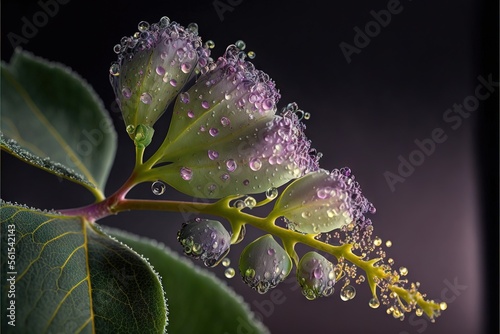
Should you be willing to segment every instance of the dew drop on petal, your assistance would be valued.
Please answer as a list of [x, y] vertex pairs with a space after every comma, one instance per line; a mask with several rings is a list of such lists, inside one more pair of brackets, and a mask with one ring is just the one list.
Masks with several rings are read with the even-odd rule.
[[175, 87], [177, 85], [177, 81], [175, 79], [171, 79], [169, 82], [171, 86]]
[[146, 93], [142, 93], [140, 97], [140, 101], [145, 104], [150, 104], [152, 102], [152, 98], [150, 94], [145, 92]]
[[232, 159], [230, 159], [226, 161], [226, 167], [229, 172], [234, 172], [232, 171], [236, 170], [237, 166], [236, 162]]
[[192, 67], [191, 64], [187, 63], [183, 63], [182, 65], [181, 63], [181, 71], [186, 74], [190, 72]]
[[161, 76], [164, 76], [165, 72], [165, 69], [161, 66], [157, 66], [156, 69], [156, 73]]
[[190, 96], [188, 92], [184, 92], [180, 94], [179, 93], [179, 97], [181, 102], [186, 104], [190, 102]]
[[221, 120], [220, 121], [223, 127], [225, 127], [229, 125], [230, 125], [230, 119], [226, 117], [221, 117]]
[[150, 26], [148, 22], [144, 21], [140, 21], [142, 22], [139, 22], [138, 27], [139, 32], [144, 32], [148, 30]]
[[262, 166], [262, 163], [260, 159], [258, 158], [252, 158], [249, 163], [249, 166], [251, 170], [256, 171], [260, 170]]
[[219, 157], [219, 153], [217, 151], [213, 150], [208, 150], [208, 156], [210, 160], [214, 160], [218, 158]]
[[129, 88], [125, 87], [123, 87], [122, 91], [121, 91], [123, 96], [125, 99], [129, 99], [131, 96], [131, 90]]
[[210, 128], [209, 130], [209, 134], [213, 137], [217, 136], [219, 132], [220, 131], [216, 128]]
[[166, 186], [162, 181], [156, 181], [152, 183], [151, 188], [153, 194], [158, 196], [163, 194], [165, 192]]
[[192, 170], [186, 167], [182, 167], [180, 171], [181, 178], [187, 181], [192, 179]]

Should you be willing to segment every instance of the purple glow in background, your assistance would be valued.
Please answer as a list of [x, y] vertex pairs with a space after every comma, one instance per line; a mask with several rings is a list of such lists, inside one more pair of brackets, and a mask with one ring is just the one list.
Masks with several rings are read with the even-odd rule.
[[[260, 295], [246, 286], [237, 275], [231, 280], [225, 279], [222, 265], [212, 271], [227, 282], [260, 314], [272, 333], [324, 332], [329, 333], [449, 333], [470, 334], [483, 333], [489, 304], [498, 298], [497, 287], [484, 286], [487, 274], [484, 245], [490, 232], [484, 230], [484, 199], [497, 194], [485, 193], [480, 172], [487, 154], [498, 155], [493, 142], [489, 154], [481, 139], [498, 118], [498, 109], [488, 109], [498, 98], [497, 87], [468, 118], [447, 111], [476, 93], [480, 76], [498, 81], [498, 67], [483, 65], [485, 37], [481, 33], [483, 2], [467, 1], [458, 2], [401, 1], [396, 10], [393, 1], [363, 1], [326, 4], [316, 1], [292, 3], [281, 6], [263, 1], [143, 1], [136, 3], [109, 1], [106, 8], [80, 0], [74, 0], [64, 5], [21, 46], [37, 55], [66, 64], [85, 77], [101, 97], [110, 112], [119, 136], [119, 151], [106, 191], [110, 195], [126, 178], [134, 166], [133, 147], [113, 100], [113, 93], [108, 81], [108, 68], [116, 56], [111, 49], [121, 37], [130, 33], [142, 19], [154, 23], [164, 14], [183, 25], [196, 21], [203, 40], [214, 40], [213, 58], [221, 55], [227, 45], [240, 39], [257, 55], [253, 63], [272, 77], [281, 93], [279, 108], [296, 101], [300, 108], [311, 114], [306, 131], [315, 148], [324, 154], [319, 164], [326, 169], [349, 166], [360, 183], [364, 194], [377, 208], [376, 214], [371, 216], [377, 236], [394, 243], [386, 252], [395, 260], [395, 267], [408, 267], [410, 281], [419, 281], [429, 297], [448, 301], [448, 308], [435, 324], [408, 316], [401, 322], [387, 315], [383, 307], [373, 311], [368, 305], [370, 297], [367, 284], [357, 285], [357, 297], [345, 303], [338, 297], [339, 286], [331, 297], [308, 302], [289, 282], [278, 286], [284, 295], [277, 301], [271, 301], [269, 295]], [[70, 207], [87, 204], [91, 199], [85, 190], [29, 167], [2, 153], [2, 198], [45, 209]], [[182, 252], [175, 235], [184, 219], [180, 214], [145, 212], [134, 212], [106, 218], [101, 223], [160, 240], [178, 252]], [[3, 1], [2, 6], [2, 60], [8, 61], [13, 49], [7, 35], [12, 32], [22, 36], [23, 16], [29, 20], [42, 9], [36, 2]], [[347, 59], [339, 46], [342, 42], [355, 45], [355, 27], [364, 28], [374, 17], [371, 11], [378, 12], [389, 7], [398, 13], [392, 14], [390, 22]], [[388, 171], [397, 176], [401, 157], [417, 164], [404, 180], [389, 186], [386, 176]], [[248, 226], [246, 240], [231, 249], [229, 256], [235, 269], [242, 248], [263, 233]], [[133, 191], [129, 196], [188, 199], [168, 187], [164, 195], [156, 197], [146, 184]], [[434, 138], [439, 140], [430, 154], [413, 153], [420, 147], [414, 142]], [[155, 127], [157, 135], [168, 128], [168, 110]], [[220, 2], [232, 9], [219, 13], [214, 6]], [[151, 146], [158, 145], [162, 138], [156, 137]], [[49, 197], [43, 190], [45, 186], [52, 190]], [[18, 180], [8, 176], [13, 172], [22, 179]], [[498, 220], [487, 222], [498, 228]], [[300, 255], [310, 250], [299, 247]], [[496, 267], [499, 260], [490, 260]]]

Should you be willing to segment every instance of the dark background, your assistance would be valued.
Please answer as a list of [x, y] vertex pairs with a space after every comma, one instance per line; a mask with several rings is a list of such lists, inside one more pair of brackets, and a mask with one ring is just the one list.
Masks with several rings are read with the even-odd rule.
[[[256, 55], [253, 63], [273, 77], [282, 95], [280, 108], [293, 101], [313, 116], [307, 123], [307, 132], [315, 147], [324, 154], [320, 165], [326, 169], [350, 166], [365, 193], [378, 209], [373, 219], [377, 236], [394, 241], [388, 253], [397, 263], [410, 269], [409, 280], [421, 282], [421, 290], [431, 298], [450, 297], [448, 310], [433, 324], [420, 320], [398, 321], [385, 314], [385, 308], [373, 310], [368, 307], [369, 293], [365, 284], [358, 287], [358, 296], [350, 302], [342, 302], [338, 295], [311, 302], [287, 285], [279, 286], [287, 299], [263, 320], [273, 333], [327, 332], [332, 333], [494, 333], [498, 323], [498, 90], [454, 130], [442, 119], [445, 111], [474, 93], [478, 75], [498, 81], [498, 1], [401, 1], [402, 9], [348, 64], [339, 47], [341, 41], [352, 45], [356, 26], [362, 29], [372, 18], [369, 11], [387, 9], [388, 1], [321, 2], [317, 1], [278, 2], [262, 1], [114, 1], [98, 2], [72, 0], [60, 7], [57, 13], [23, 47], [39, 56], [66, 64], [87, 79], [101, 97], [110, 112], [119, 136], [119, 148], [106, 191], [109, 195], [127, 178], [133, 166], [133, 145], [126, 135], [108, 80], [108, 67], [115, 58], [112, 48], [122, 36], [132, 34], [140, 20], [156, 22], [163, 14], [184, 25], [196, 21], [203, 39], [216, 41], [213, 57], [221, 56], [227, 45], [241, 38]], [[45, 209], [74, 207], [89, 203], [91, 196], [77, 187], [2, 154], [2, 198]], [[160, 240], [180, 252], [175, 235], [183, 219], [180, 214], [134, 212], [106, 218], [101, 223]], [[416, 148], [414, 140], [429, 138], [435, 128], [442, 128], [447, 139], [404, 181], [391, 190], [384, 177], [386, 170], [397, 174], [398, 156], [408, 157]], [[21, 34], [24, 16], [30, 21], [41, 8], [37, 1], [2, 1], [2, 60], [8, 61], [14, 49], [6, 36], [10, 33]], [[245, 286], [238, 277], [228, 280], [223, 277], [223, 267], [212, 271], [229, 283], [256, 310], [255, 305], [269, 299], [269, 295], [260, 295]], [[262, 233], [250, 227], [245, 242], [234, 247], [229, 256], [235, 266], [242, 247]], [[132, 196], [153, 198], [147, 184], [133, 191]], [[214, 3], [226, 3], [231, 9], [219, 16]], [[156, 134], [167, 130], [167, 115], [157, 125]], [[168, 189], [161, 198], [178, 198], [174, 190]], [[467, 287], [453, 293], [447, 282]]]

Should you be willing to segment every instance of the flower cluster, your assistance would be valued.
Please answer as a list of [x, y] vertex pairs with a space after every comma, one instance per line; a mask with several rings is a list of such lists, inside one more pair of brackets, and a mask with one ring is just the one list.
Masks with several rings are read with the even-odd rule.
[[[175, 98], [169, 130], [159, 148], [145, 163], [139, 162], [141, 180], [164, 182], [185, 194], [201, 198], [221, 199], [217, 202], [202, 204], [200, 212], [225, 218], [231, 224], [232, 236], [219, 221], [197, 218], [182, 225], [177, 237], [186, 255], [202, 260], [207, 266], [217, 265], [229, 253], [230, 244], [242, 241], [247, 223], [253, 225], [269, 233], [248, 244], [240, 255], [239, 270], [243, 281], [262, 294], [275, 287], [287, 277], [295, 263], [297, 280], [305, 297], [310, 300], [331, 295], [335, 285], [342, 283], [339, 296], [345, 301], [353, 299], [357, 292], [350, 280], [359, 284], [367, 281], [373, 294], [369, 304], [374, 309], [383, 304], [388, 307], [387, 312], [400, 319], [404, 318], [404, 312], [415, 310], [420, 315], [424, 312], [433, 320], [447, 305], [425, 300], [414, 283], [408, 291], [404, 289], [406, 268], [398, 272], [392, 269], [393, 259], [387, 259], [379, 238], [372, 238], [373, 226], [366, 214], [375, 212], [375, 208], [362, 193], [360, 186], [348, 167], [327, 171], [319, 167], [319, 157], [305, 134], [305, 126], [302, 120], [307, 114], [291, 102], [277, 114], [280, 94], [273, 80], [247, 60], [241, 42], [228, 46], [223, 55], [214, 62], [209, 56], [208, 47], [203, 47], [195, 24], [183, 27], [165, 17], [151, 26], [145, 22], [138, 24], [139, 31], [131, 37], [126, 37], [115, 47], [119, 60], [111, 66], [110, 77], [130, 135], [138, 143], [150, 140], [151, 127]], [[318, 253], [311, 250], [300, 258], [294, 248], [296, 243], [302, 243], [335, 256], [338, 262], [334, 264]], [[262, 218], [251, 215], [246, 211], [274, 200], [275, 204], [268, 216]], [[259, 202], [249, 194], [266, 193], [266, 199]], [[281, 216], [289, 228], [280, 227], [276, 222]], [[194, 73], [199, 75], [191, 86], [186, 85]], [[280, 195], [277, 188], [291, 182]], [[230, 277], [234, 276], [234, 268], [228, 268]], [[283, 248], [272, 236], [280, 237]], [[367, 277], [357, 272], [358, 267], [362, 269]], [[165, 203], [169, 209], [176, 203]], [[380, 289], [381, 299], [375, 294]]]

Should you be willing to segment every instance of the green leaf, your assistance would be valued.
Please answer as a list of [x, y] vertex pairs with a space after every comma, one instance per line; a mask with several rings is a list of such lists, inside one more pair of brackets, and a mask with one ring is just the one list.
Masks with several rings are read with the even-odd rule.
[[41, 158], [28, 151], [22, 147], [14, 140], [5, 138], [0, 131], [0, 145], [2, 150], [27, 163], [49, 172], [56, 175], [80, 184], [92, 191], [96, 189], [95, 186], [82, 175], [67, 167], [59, 163], [53, 161], [48, 158]]
[[167, 331], [172, 334], [183, 333], [227, 334], [240, 333], [268, 333], [268, 331], [259, 321], [255, 319], [247, 304], [222, 281], [209, 272], [198, 268], [188, 261], [179, 257], [171, 250], [164, 245], [152, 240], [137, 237], [122, 231], [105, 228], [106, 232], [120, 240], [148, 258], [150, 262], [160, 274], [164, 281], [165, 291], [169, 299], [169, 312], [170, 322]]
[[[50, 157], [52, 161], [65, 165], [81, 174], [102, 193], [116, 152], [116, 134], [111, 121], [101, 101], [90, 86], [78, 75], [64, 65], [47, 61], [20, 50], [16, 49], [9, 64], [2, 62], [1, 71], [1, 130], [6, 137], [13, 139], [25, 149], [42, 158]], [[97, 198], [101, 198], [99, 192], [95, 192]]]
[[129, 248], [101, 232], [94, 223], [89, 222], [80, 217], [69, 217], [2, 202], [0, 210], [2, 243], [1, 279], [2, 285], [2, 332], [21, 333], [164, 333], [166, 319], [166, 306], [160, 279], [155, 273], [147, 261]]

